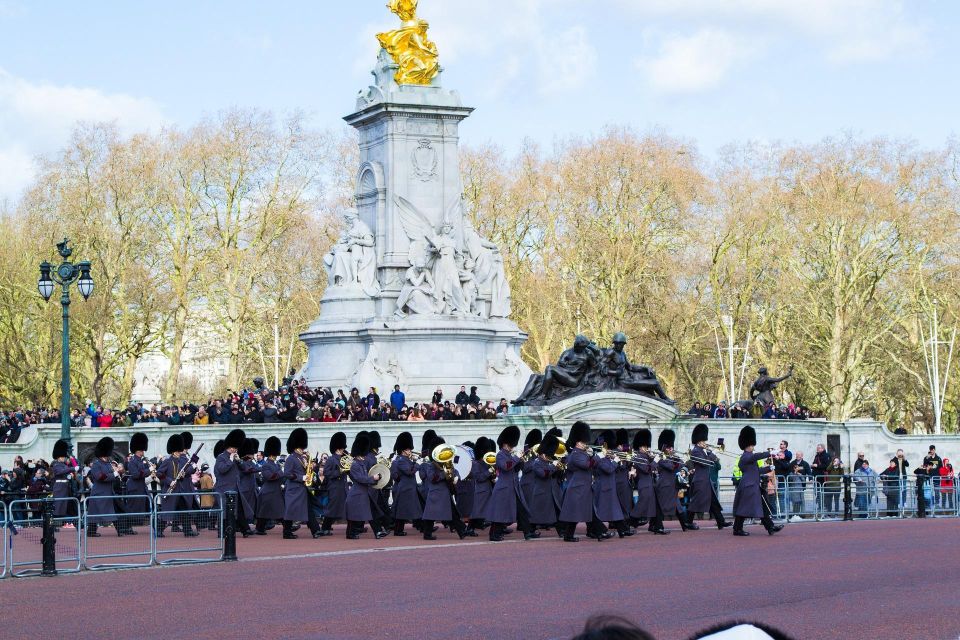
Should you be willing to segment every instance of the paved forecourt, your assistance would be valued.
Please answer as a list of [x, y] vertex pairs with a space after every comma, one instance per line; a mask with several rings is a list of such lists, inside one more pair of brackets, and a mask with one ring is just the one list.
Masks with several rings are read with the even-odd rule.
[[176, 628], [204, 638], [234, 638], [239, 628], [267, 630], [278, 637], [368, 639], [372, 633], [385, 637], [450, 638], [568, 638], [589, 614], [602, 611], [627, 615], [661, 638], [686, 638], [691, 631], [733, 618], [757, 620], [783, 627], [799, 638], [879, 637], [896, 628], [898, 637], [955, 638], [960, 632], [960, 621], [952, 614], [951, 593], [936, 576], [951, 575], [956, 565], [956, 519], [815, 523], [791, 526], [772, 538], [755, 526], [746, 540], [710, 528], [658, 538], [643, 532], [632, 538], [599, 542], [583, 538], [576, 544], [563, 543], [547, 533], [540, 541], [489, 543], [482, 537], [461, 542], [441, 530], [440, 541], [431, 543], [414, 536], [346, 541], [339, 526], [335, 537], [281, 541], [276, 529], [268, 536], [238, 540], [239, 562], [74, 574], [51, 578], [5, 579], [0, 582], [0, 627], [6, 637], [19, 637], [41, 629], [69, 629], [90, 637], [132, 629], [142, 638], [168, 638], [173, 620]]

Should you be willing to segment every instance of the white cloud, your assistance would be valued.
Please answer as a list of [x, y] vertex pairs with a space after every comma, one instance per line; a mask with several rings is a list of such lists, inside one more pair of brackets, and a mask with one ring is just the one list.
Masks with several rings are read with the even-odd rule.
[[576, 89], [584, 85], [586, 81], [593, 73], [597, 64], [597, 53], [589, 41], [586, 31], [581, 27], [573, 27], [559, 33], [547, 43], [543, 41], [539, 42], [539, 57], [541, 89], [546, 93], [556, 93]]
[[637, 65], [646, 76], [652, 88], [662, 93], [689, 93], [703, 91], [717, 86], [737, 62], [747, 57], [758, 48], [726, 31], [713, 28], [704, 28], [689, 36], [670, 36], [663, 39], [655, 56], [638, 58]]
[[119, 93], [106, 93], [96, 89], [34, 82], [14, 76], [0, 67], [0, 198], [15, 198], [28, 183], [35, 170], [33, 158], [38, 155], [50, 153], [65, 144], [77, 122], [115, 122], [121, 132], [126, 133], [151, 129], [164, 124], [166, 120], [160, 107], [152, 100]]

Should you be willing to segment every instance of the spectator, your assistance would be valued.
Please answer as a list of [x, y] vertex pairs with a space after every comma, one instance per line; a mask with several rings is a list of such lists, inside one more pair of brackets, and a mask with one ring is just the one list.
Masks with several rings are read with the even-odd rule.
[[792, 515], [791, 521], [800, 521], [804, 508], [804, 495], [807, 478], [801, 465], [794, 463], [791, 469], [785, 480], [785, 486]]
[[717, 419], [727, 419], [728, 415], [726, 404], [725, 402], [721, 401], [717, 406], [713, 412], [712, 418]]
[[688, 415], [696, 417], [700, 417], [702, 408], [700, 402], [694, 402], [694, 403], [687, 412]]
[[955, 484], [954, 480], [955, 476], [953, 467], [948, 458], [944, 458], [942, 466], [939, 467], [939, 480], [940, 506], [944, 509], [948, 509], [952, 510], [954, 507], [954, 488]]
[[865, 459], [865, 452], [858, 452], [856, 461], [854, 462], [853, 469], [854, 474], [861, 467]]
[[459, 393], [455, 396], [455, 403], [462, 406], [468, 404], [469, 400], [469, 396], [466, 392], [466, 387], [461, 385]]
[[380, 397], [377, 392], [375, 387], [370, 387], [368, 394], [366, 398], [366, 406], [368, 411], [372, 412], [380, 407]]
[[406, 403], [405, 395], [400, 389], [400, 385], [395, 385], [393, 391], [390, 396], [390, 403], [398, 412], [402, 410]]
[[806, 476], [810, 476], [812, 473], [811, 466], [804, 459], [804, 455], [802, 451], [799, 451], [795, 453], [793, 464], [800, 467], [802, 475]]
[[435, 405], [439, 405], [442, 403], [443, 395], [442, 389], [438, 387], [434, 393], [432, 397], [431, 403]]
[[898, 517], [900, 508], [902, 488], [901, 483], [901, 476], [894, 458], [889, 463], [889, 467], [879, 474], [881, 484], [881, 488], [885, 496], [886, 502], [886, 517]]
[[778, 454], [774, 459], [774, 468], [778, 491], [777, 492], [777, 499], [780, 513], [785, 513], [787, 509], [787, 502], [785, 492], [781, 490], [786, 486], [786, 479], [792, 469], [792, 454], [788, 448], [788, 442], [782, 439], [779, 444], [779, 449]]
[[479, 406], [482, 402], [480, 398], [477, 393], [478, 386], [472, 386], [470, 394], [468, 400], [468, 404], [472, 405], [475, 407]]
[[826, 469], [824, 480], [822, 487], [824, 499], [823, 511], [827, 513], [839, 513], [840, 496], [843, 484], [842, 479], [845, 470], [842, 462], [839, 457], [834, 457]]
[[868, 460], [863, 458], [859, 467], [854, 471], [853, 480], [856, 485], [856, 495], [854, 508], [859, 517], [864, 518], [868, 517], [869, 513], [869, 507], [873, 502], [873, 498], [876, 492], [877, 478], [877, 473], [870, 468]]
[[[933, 484], [939, 482], [939, 471], [942, 466], [942, 459], [938, 456], [935, 445], [930, 445], [927, 456], [923, 459], [923, 467], [927, 470], [927, 474], [931, 479], [928, 483], [928, 491], [931, 495], [927, 496], [927, 509], [936, 508], [939, 504], [940, 496], [939, 492], [933, 492]], [[931, 480], [936, 477], [938, 480]]]
[[908, 431], [907, 430], [904, 426], [900, 425], [894, 430], [894, 434], [897, 435], [908, 435]]
[[907, 479], [909, 472], [910, 463], [905, 457], [903, 449], [898, 449], [894, 458], [890, 461], [896, 465], [898, 472], [900, 487], [900, 493], [899, 504], [905, 505], [907, 492], [908, 488], [907, 483]]

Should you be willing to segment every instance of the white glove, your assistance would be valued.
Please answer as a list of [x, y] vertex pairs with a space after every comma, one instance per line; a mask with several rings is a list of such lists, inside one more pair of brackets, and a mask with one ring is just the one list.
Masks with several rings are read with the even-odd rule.
[[118, 478], [120, 477], [120, 474], [118, 472], [114, 471], [113, 475]]
[[308, 479], [308, 476], [305, 474], [302, 478], [305, 483]]

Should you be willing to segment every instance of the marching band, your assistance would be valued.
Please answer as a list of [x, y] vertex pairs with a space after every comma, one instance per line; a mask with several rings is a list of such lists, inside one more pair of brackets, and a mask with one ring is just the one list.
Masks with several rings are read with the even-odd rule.
[[[683, 531], [700, 529], [693, 516], [709, 514], [721, 530], [731, 525], [724, 516], [711, 473], [720, 469], [720, 456], [736, 457], [741, 474], [733, 504], [733, 534], [746, 537], [745, 520], [758, 519], [771, 536], [783, 527], [773, 523], [764, 485], [777, 454], [769, 450], [755, 452], [756, 432], [745, 426], [739, 435], [740, 457], [725, 451], [722, 442], [711, 446], [706, 424], [696, 424], [686, 456], [677, 452], [675, 431], [664, 429], [653, 450], [650, 430], [638, 429], [631, 442], [626, 429], [600, 431], [595, 437], [588, 423], [577, 421], [564, 440], [561, 429], [531, 430], [518, 450], [521, 432], [517, 426], [504, 427], [495, 442], [486, 437], [454, 446], [432, 430], [424, 432], [418, 452], [411, 432], [399, 433], [390, 456], [380, 457], [381, 441], [378, 431], [358, 432], [347, 454], [347, 437], [342, 431], [331, 435], [328, 455], [310, 454], [307, 430], [296, 427], [286, 441], [286, 457], [281, 460], [281, 440], [274, 436], [267, 439], [258, 462], [259, 442], [236, 428], [214, 446], [215, 493], [236, 493], [236, 524], [242, 536], [263, 535], [276, 524], [282, 524], [282, 539], [295, 539], [301, 522], [315, 539], [331, 535], [334, 523], [345, 522], [347, 539], [356, 540], [369, 530], [377, 540], [390, 534], [405, 536], [408, 523], [427, 540], [436, 540], [440, 522], [463, 540], [488, 527], [490, 542], [504, 541], [513, 524], [526, 540], [539, 538], [542, 530], [553, 530], [566, 542], [578, 542], [577, 525], [585, 523], [587, 536], [599, 541], [633, 536], [643, 524], [653, 534], [666, 535], [665, 518], [675, 517]], [[135, 432], [129, 443], [131, 453], [123, 475], [130, 513], [149, 513], [147, 483], [159, 484], [158, 538], [169, 528], [188, 537], [199, 535], [198, 494], [192, 478], [198, 467], [200, 447], [191, 454], [192, 434], [186, 432], [168, 437], [165, 456], [154, 465], [146, 457], [147, 435]], [[114, 496], [114, 482], [123, 469], [113, 460], [114, 441], [108, 437], [98, 441], [88, 475], [92, 496]], [[111, 500], [92, 500], [87, 503], [88, 536], [99, 536], [97, 524], [113, 522], [118, 536], [136, 533], [128, 519], [117, 517]], [[66, 497], [70, 473], [67, 444], [59, 440], [53, 448], [54, 497]]]

